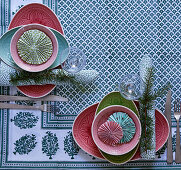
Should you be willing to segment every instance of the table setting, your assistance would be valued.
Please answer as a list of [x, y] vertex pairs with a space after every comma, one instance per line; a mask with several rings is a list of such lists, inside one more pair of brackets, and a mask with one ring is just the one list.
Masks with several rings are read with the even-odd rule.
[[180, 41], [180, 8], [181, 2], [161, 1], [110, 1], [42, 0], [20, 0], [16, 1], [8, 0], [1, 0], [0, 59], [0, 133], [1, 153], [0, 169], [37, 169], [41, 168], [52, 169], [69, 169], [73, 168], [86, 169], [181, 169], [180, 123], [181, 107], [180, 77], [181, 73]]

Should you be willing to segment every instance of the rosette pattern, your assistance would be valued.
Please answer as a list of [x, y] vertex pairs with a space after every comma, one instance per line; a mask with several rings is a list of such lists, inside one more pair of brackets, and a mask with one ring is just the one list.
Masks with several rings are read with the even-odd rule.
[[133, 138], [136, 131], [135, 123], [133, 121], [129, 116], [128, 114], [121, 112], [115, 112], [115, 113], [111, 115], [108, 119], [109, 121], [113, 121], [119, 124], [122, 128], [123, 132], [123, 136], [121, 140], [120, 139], [120, 143], [126, 143], [130, 141], [131, 141], [132, 137]]
[[46, 62], [51, 56], [53, 51], [53, 47], [51, 39], [43, 32], [39, 30], [35, 29], [33, 30], [29, 30], [24, 32], [19, 39], [17, 43], [17, 50], [19, 55], [22, 60], [29, 64], [31, 64], [38, 65]]
[[117, 144], [119, 144], [119, 142], [123, 136], [123, 132], [122, 129], [118, 123], [110, 121], [107, 121], [101, 125], [98, 129], [98, 135], [100, 139], [100, 140], [109, 145], [114, 146]]

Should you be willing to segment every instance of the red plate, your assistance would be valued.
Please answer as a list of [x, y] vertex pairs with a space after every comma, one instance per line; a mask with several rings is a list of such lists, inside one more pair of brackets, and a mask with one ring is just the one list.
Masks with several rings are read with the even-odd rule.
[[[9, 28], [9, 30], [13, 28], [18, 26], [30, 24], [35, 23], [41, 24], [52, 28], [58, 31], [62, 34], [64, 34], [60, 23], [57, 17], [51, 9], [46, 6], [42, 4], [36, 3], [32, 3], [27, 5], [26, 5], [19, 10], [15, 15], [10, 23], [8, 30]], [[20, 91], [27, 96], [34, 98], [37, 98], [42, 97], [50, 93], [56, 86], [52, 84], [50, 85], [51, 84], [47, 85], [29, 85], [25, 87], [26, 86], [17, 86], [18, 90]]]
[[87, 108], [78, 115], [74, 121], [73, 128], [73, 135], [76, 142], [79, 146], [81, 148], [86, 152], [89, 154], [94, 156], [100, 158], [104, 159], [96, 145], [93, 140], [91, 133], [91, 129], [92, 123], [94, 119], [95, 114], [98, 104], [98, 103]]
[[29, 24], [36, 23], [50, 27], [58, 31], [62, 34], [63, 34], [63, 30], [57, 17], [51, 9], [44, 5], [39, 3], [33, 3], [26, 5], [19, 10], [15, 15], [10, 23], [8, 30], [9, 28], [9, 30], [13, 28], [18, 26], [25, 25]]
[[155, 123], [156, 139], [156, 149], [157, 151], [162, 148], [166, 141], [167, 141], [169, 134], [169, 125], [167, 120], [165, 116], [157, 109], [155, 111], [155, 121], [156, 119]]
[[[73, 126], [73, 136], [76, 142], [79, 146], [81, 148], [86, 152], [91, 155], [98, 158], [104, 159], [96, 145], [93, 140], [91, 133], [91, 128], [94, 117], [98, 104], [99, 103], [92, 105], [87, 108], [78, 115], [75, 120]], [[169, 127], [168, 122], [164, 115], [158, 110], [156, 108], [155, 113], [155, 121], [156, 141], [156, 151], [157, 151], [166, 143], [169, 133]], [[132, 160], [136, 160], [141, 158], [140, 155], [140, 151], [138, 150], [134, 157], [133, 156]]]
[[23, 93], [25, 95], [29, 97], [37, 98], [45, 96], [51, 92], [56, 86], [52, 84], [48, 84], [44, 85], [33, 85], [17, 86], [17, 89]]

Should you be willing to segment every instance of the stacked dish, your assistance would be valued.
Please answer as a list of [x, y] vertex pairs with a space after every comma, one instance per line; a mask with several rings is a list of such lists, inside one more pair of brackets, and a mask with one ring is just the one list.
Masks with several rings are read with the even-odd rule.
[[107, 107], [102, 110], [96, 115], [92, 124], [92, 136], [95, 143], [98, 147], [99, 149], [108, 154], [113, 155], [122, 155], [127, 153], [134, 149], [138, 143], [141, 135], [141, 125], [140, 121], [138, 117], [133, 111], [126, 107], [118, 105], [114, 105]]
[[[133, 158], [137, 151], [139, 146], [139, 142], [141, 134], [141, 124], [138, 117], [139, 117], [139, 113], [137, 108], [134, 102], [130, 100], [128, 100], [122, 97], [119, 92], [113, 92], [105, 96], [99, 104], [96, 111], [91, 130], [92, 134], [92, 137], [95, 143], [103, 157], [110, 162], [116, 164], [123, 164], [127, 162]], [[134, 126], [135, 133], [132, 134], [132, 138], [128, 141], [124, 143], [121, 143], [121, 140], [117, 145], [109, 147], [106, 143], [106, 145], [97, 138], [96, 128], [99, 128], [100, 124], [103, 123], [108, 120], [112, 120], [113, 116], [115, 116], [115, 114], [119, 114], [120, 113], [124, 113], [129, 121], [128, 123], [132, 122]], [[121, 120], [121, 122], [119, 122], [118, 117], [121, 115], [117, 115], [116, 119], [118, 123], [120, 123], [126, 120]], [[125, 137], [124, 130], [123, 132], [123, 137]], [[124, 127], [121, 125], [123, 130]], [[121, 117], [124, 119], [123, 115]]]
[[17, 65], [24, 70], [31, 72], [37, 72], [42, 71], [46, 69], [52, 65], [56, 58], [58, 53], [58, 44], [56, 36], [55, 36], [51, 30], [44, 26], [39, 24], [30, 24], [25, 26], [24, 26], [16, 31], [11, 41], [10, 48], [12, 58]]
[[[100, 159], [104, 159], [114, 164], [123, 164], [129, 161], [141, 159], [139, 145], [141, 129], [139, 119], [138, 106], [138, 102], [129, 100], [127, 100], [121, 96], [119, 92], [111, 92], [103, 98], [100, 102], [90, 106], [84, 110], [78, 115], [74, 121], [73, 128], [73, 136], [75, 140], [79, 147], [89, 154]], [[109, 119], [110, 115], [114, 115], [116, 111], [116, 114], [120, 112], [128, 114], [135, 124], [135, 133], [132, 139], [128, 142], [123, 145], [119, 143], [116, 144], [116, 147], [108, 145], [100, 140], [98, 134], [98, 130], [102, 125], [107, 126], [104, 123], [110, 120], [112, 121], [113, 119]], [[164, 115], [160, 111], [156, 109], [155, 112], [155, 123], [156, 145], [156, 151], [162, 148], [162, 146], [166, 143], [169, 133], [169, 127], [168, 122]], [[108, 146], [111, 150], [106, 150]], [[119, 150], [119, 146], [123, 148]], [[120, 128], [118, 128], [119, 133], [120, 132]], [[125, 146], [129, 146], [128, 148]]]
[[[36, 3], [33, 3], [26, 5], [19, 10], [15, 15], [11, 21], [9, 26], [9, 30], [0, 38], [0, 48], [1, 52], [0, 56], [3, 61], [9, 66], [19, 70], [23, 69], [27, 71], [34, 72], [41, 71], [45, 69], [52, 69], [56, 68], [62, 64], [66, 59], [68, 55], [69, 51], [69, 47], [68, 43], [63, 34], [63, 30], [61, 25], [57, 17], [50, 8], [42, 4]], [[49, 48], [47, 45], [46, 51], [41, 52], [42, 48], [38, 45], [34, 43], [35, 48], [41, 51], [37, 56], [41, 56], [41, 58], [44, 58], [44, 62], [40, 61], [39, 65], [37, 61], [33, 62], [30, 59], [28, 62], [27, 58], [22, 62], [23, 55], [27, 57], [24, 53], [23, 49], [25, 49], [25, 44], [18, 44], [18, 40], [23, 39], [22, 35], [26, 32], [29, 34], [29, 41], [31, 37], [34, 33], [31, 35], [27, 31], [34, 30], [42, 31], [37, 34], [45, 33], [46, 41], [49, 37], [51, 41]], [[17, 89], [26, 95], [30, 97], [36, 98], [45, 96], [49, 93], [54, 89], [56, 85], [52, 84], [42, 85], [18, 86]], [[38, 44], [39, 41], [34, 37]], [[20, 48], [19, 52], [17, 48]], [[48, 53], [50, 55], [44, 55]], [[26, 49], [28, 48], [26, 45]]]

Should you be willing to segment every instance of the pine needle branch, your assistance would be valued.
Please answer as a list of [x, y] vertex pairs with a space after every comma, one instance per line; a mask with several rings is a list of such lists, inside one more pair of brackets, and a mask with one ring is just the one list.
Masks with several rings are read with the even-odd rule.
[[14, 85], [16, 86], [24, 84], [28, 85], [29, 84], [41, 84], [45, 82], [55, 82], [57, 84], [64, 82], [68, 82], [79, 87], [82, 91], [86, 91], [85, 90], [81, 84], [75, 80], [74, 76], [72, 75], [66, 75], [64, 71], [62, 70], [56, 70], [56, 72], [52, 70], [47, 70], [40, 72], [28, 72], [24, 70], [20, 71], [17, 71], [11, 74], [10, 75], [10, 82]]
[[154, 100], [162, 95], [167, 91], [170, 86], [169, 84], [164, 86], [156, 92], [154, 93], [153, 89], [154, 81], [154, 71], [153, 66], [152, 68], [148, 68], [147, 71], [145, 78], [145, 89], [142, 96], [139, 100], [140, 106], [140, 113], [142, 128], [142, 135], [143, 143], [142, 141], [141, 146], [147, 153], [147, 150], [151, 150], [152, 148], [151, 138], [153, 134], [154, 130], [153, 126], [153, 121], [148, 112], [154, 109]]
[[57, 80], [55, 81], [60, 81], [65, 80], [70, 78], [66, 76], [63, 72], [64, 71], [59, 71], [55, 74], [52, 70], [47, 70], [40, 72], [28, 72], [23, 70], [21, 71], [17, 71], [11, 74], [10, 75], [10, 80], [11, 78], [10, 82], [14, 85], [18, 85], [21, 81], [21, 83], [29, 83], [33, 81], [34, 81], [35, 84], [41, 84], [41, 82], [45, 81], [49, 82], [47, 81]]

